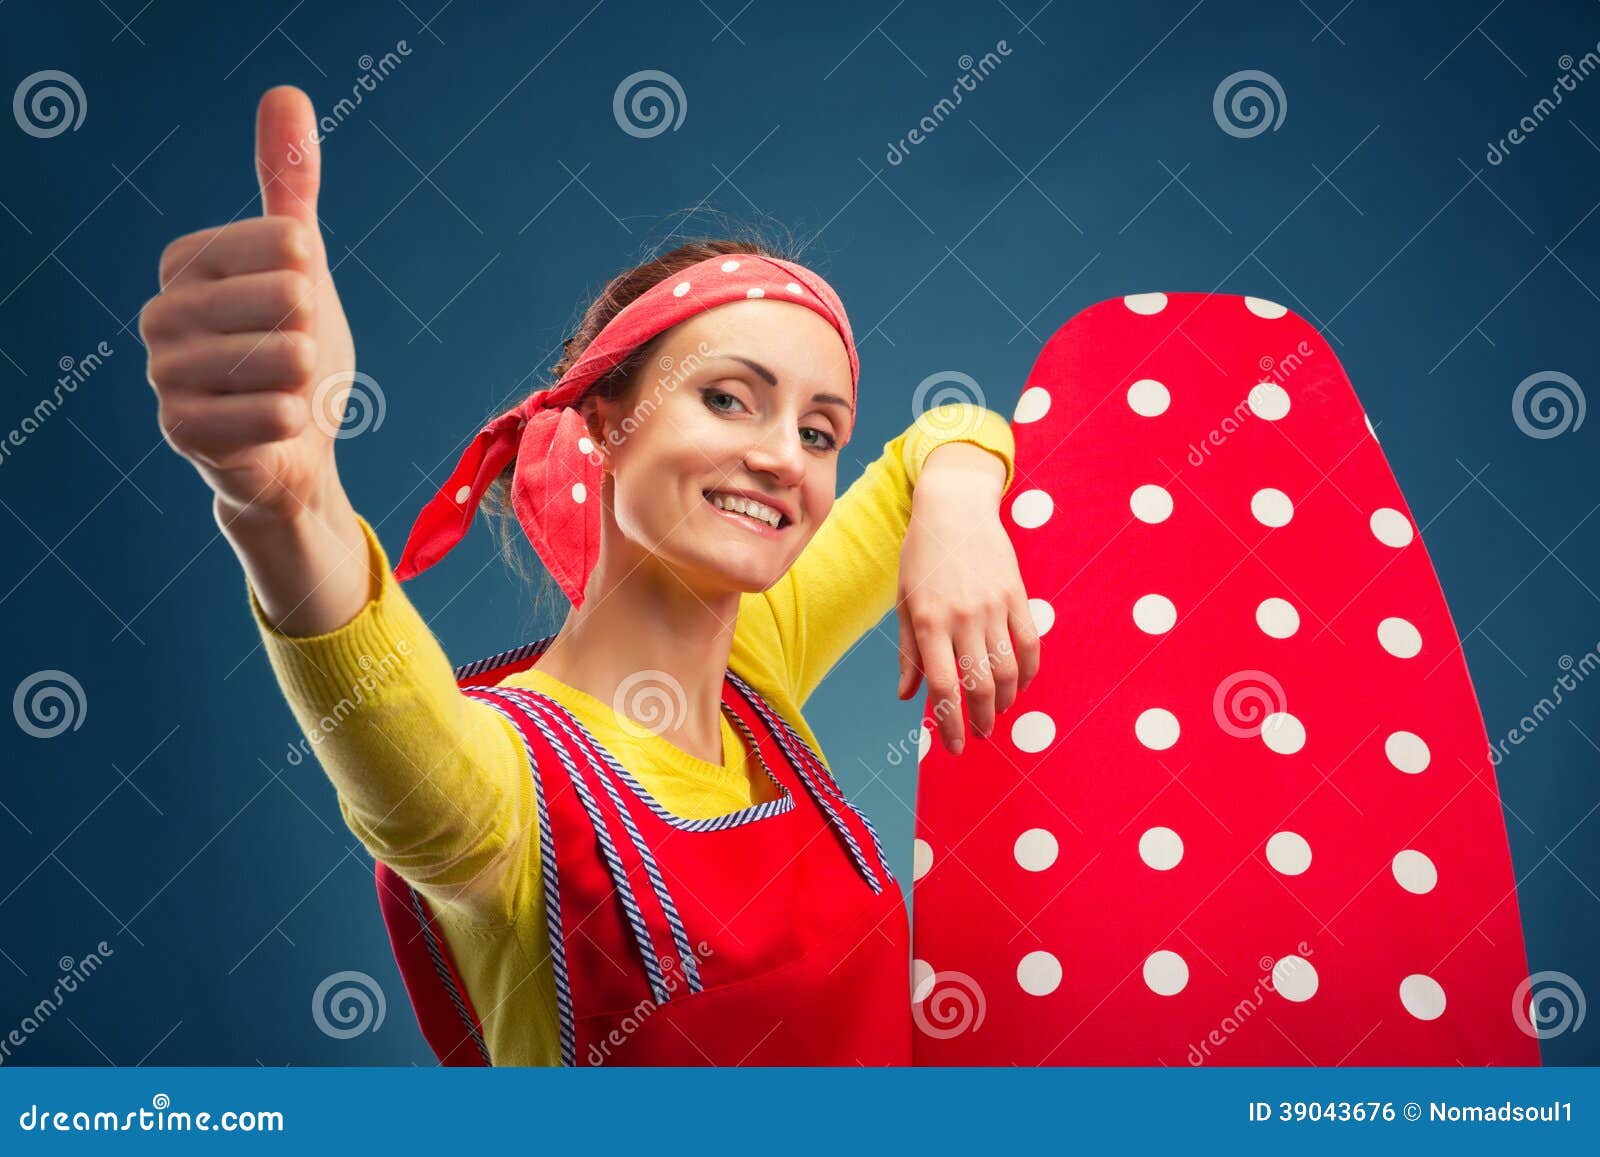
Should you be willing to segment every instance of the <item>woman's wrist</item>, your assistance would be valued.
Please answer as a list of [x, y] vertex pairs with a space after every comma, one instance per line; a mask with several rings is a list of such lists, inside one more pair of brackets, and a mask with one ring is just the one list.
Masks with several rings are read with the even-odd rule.
[[304, 637], [329, 633], [354, 619], [371, 599], [375, 584], [366, 537], [353, 506], [335, 477], [314, 501], [284, 513], [232, 508], [220, 495], [214, 499], [214, 517], [235, 552], [268, 625], [285, 636]]
[[913, 503], [921, 496], [944, 496], [952, 493], [983, 498], [998, 506], [1007, 475], [1006, 463], [997, 454], [974, 442], [953, 441], [938, 446], [927, 455], [913, 490]]

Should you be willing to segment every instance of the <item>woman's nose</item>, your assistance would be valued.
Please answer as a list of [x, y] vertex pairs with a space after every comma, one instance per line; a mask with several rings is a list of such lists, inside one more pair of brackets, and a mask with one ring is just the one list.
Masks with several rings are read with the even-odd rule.
[[784, 432], [772, 431], [761, 436], [747, 451], [745, 458], [747, 466], [754, 471], [770, 474], [778, 483], [796, 485], [803, 478], [805, 467], [805, 449], [797, 431], [791, 430]]

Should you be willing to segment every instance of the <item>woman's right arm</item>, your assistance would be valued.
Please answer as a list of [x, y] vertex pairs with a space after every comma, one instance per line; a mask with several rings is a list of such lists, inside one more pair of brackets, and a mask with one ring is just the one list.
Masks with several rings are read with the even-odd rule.
[[159, 292], [141, 311], [141, 332], [149, 351], [148, 377], [159, 398], [159, 423], [169, 446], [192, 463], [213, 492], [213, 513], [245, 570], [252, 609], [280, 685], [311, 747], [337, 789], [346, 822], [374, 856], [385, 861], [426, 896], [484, 921], [503, 922], [513, 915], [517, 890], [532, 878], [538, 842], [528, 838], [534, 806], [532, 781], [519, 737], [498, 712], [459, 691], [444, 651], [396, 583], [377, 538], [355, 512], [338, 479], [334, 451], [355, 366], [353, 341], [332, 281], [316, 214], [320, 167], [314, 111], [303, 92], [282, 86], [264, 95], [257, 113], [256, 161], [265, 214], [180, 237], [161, 255]]

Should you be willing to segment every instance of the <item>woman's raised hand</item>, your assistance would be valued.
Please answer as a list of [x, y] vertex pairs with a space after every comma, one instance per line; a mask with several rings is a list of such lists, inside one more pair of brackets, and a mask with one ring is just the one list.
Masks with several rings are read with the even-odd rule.
[[159, 293], [144, 306], [139, 327], [148, 349], [148, 377], [159, 398], [159, 424], [170, 446], [193, 464], [214, 492], [219, 521], [257, 515], [292, 518], [315, 506], [338, 487], [333, 450], [356, 365], [352, 336], [334, 287], [317, 217], [320, 157], [313, 106], [302, 90], [282, 85], [263, 94], [257, 112], [255, 158], [264, 214], [184, 235], [168, 245], [159, 262]]

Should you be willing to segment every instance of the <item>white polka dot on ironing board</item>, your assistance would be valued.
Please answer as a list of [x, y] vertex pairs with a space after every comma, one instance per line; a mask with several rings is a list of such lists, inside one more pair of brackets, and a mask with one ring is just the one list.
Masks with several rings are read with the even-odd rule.
[[1392, 766], [1406, 774], [1417, 774], [1427, 769], [1431, 758], [1430, 751], [1425, 741], [1412, 732], [1400, 730], [1390, 734], [1385, 741], [1385, 754]]
[[1150, 293], [1127, 295], [1123, 298], [1124, 303], [1128, 309], [1137, 314], [1146, 315], [1152, 315], [1158, 313], [1166, 307], [1168, 299], [1165, 293], [1156, 292]]
[[1418, 1019], [1430, 1021], [1436, 1019], [1443, 1014], [1446, 1004], [1446, 997], [1443, 989], [1435, 979], [1423, 974], [1411, 974], [1404, 978], [1399, 987], [1400, 999], [1407, 1012]]
[[1269, 865], [1275, 870], [1286, 875], [1300, 875], [1308, 869], [1312, 860], [1312, 851], [1308, 842], [1299, 833], [1284, 830], [1274, 833], [1267, 842], [1265, 850]]
[[1370, 518], [1369, 525], [1374, 536], [1385, 545], [1396, 548], [1404, 547], [1412, 541], [1414, 532], [1410, 521], [1398, 510], [1386, 506], [1374, 511]]
[[1129, 387], [1126, 397], [1129, 407], [1136, 413], [1144, 417], [1157, 417], [1168, 409], [1171, 400], [1170, 393], [1164, 384], [1154, 379], [1141, 379]]
[[1132, 613], [1135, 624], [1142, 631], [1148, 634], [1164, 634], [1175, 625], [1177, 615], [1175, 606], [1171, 600], [1161, 594], [1148, 594], [1139, 598], [1134, 604]]
[[1032, 754], [1046, 749], [1055, 740], [1056, 728], [1053, 719], [1043, 711], [1029, 711], [1016, 718], [1012, 725], [1011, 732], [1012, 743], [1021, 751]]
[[1405, 619], [1397, 617], [1389, 617], [1382, 620], [1377, 629], [1377, 636], [1384, 650], [1398, 658], [1411, 658], [1420, 652], [1422, 641], [1420, 634], [1415, 626]]
[[1289, 413], [1291, 406], [1290, 397], [1283, 387], [1273, 382], [1263, 381], [1254, 386], [1247, 396], [1248, 405], [1255, 415], [1269, 421], [1279, 421]]
[[1159, 950], [1147, 956], [1143, 966], [1143, 979], [1150, 990], [1158, 995], [1167, 996], [1175, 995], [1187, 987], [1189, 971], [1186, 961], [1178, 953], [1168, 950]]
[[1318, 974], [1310, 962], [1297, 955], [1285, 955], [1275, 962], [1272, 971], [1274, 991], [1287, 1000], [1298, 1003], [1306, 1001], [1316, 994], [1319, 984]]
[[1033, 996], [1045, 996], [1056, 990], [1062, 980], [1062, 967], [1059, 960], [1051, 953], [1041, 950], [1028, 953], [1022, 958], [1017, 967], [1017, 981], [1024, 991]]
[[1245, 303], [1250, 312], [1265, 319], [1277, 319], [1286, 315], [1287, 307], [1270, 300], [1246, 296]]
[[1430, 857], [1414, 849], [1404, 849], [1395, 855], [1391, 864], [1391, 869], [1396, 882], [1407, 891], [1419, 895], [1428, 893], [1436, 886], [1438, 877], [1436, 868]]
[[1250, 506], [1253, 516], [1264, 525], [1275, 528], [1286, 526], [1293, 516], [1293, 506], [1291, 501], [1283, 491], [1269, 487], [1257, 491], [1252, 497]]
[[1146, 523], [1157, 524], [1165, 521], [1173, 512], [1173, 500], [1170, 493], [1164, 488], [1155, 484], [1144, 484], [1135, 489], [1130, 498], [1130, 507], [1136, 518]]
[[1035, 529], [1045, 524], [1050, 518], [1053, 512], [1053, 498], [1044, 490], [1035, 488], [1024, 491], [1012, 503], [1012, 517], [1020, 527], [1027, 529]]
[[1278, 639], [1285, 639], [1294, 635], [1299, 628], [1300, 618], [1295, 607], [1285, 599], [1272, 597], [1262, 601], [1258, 606], [1256, 612], [1256, 621], [1259, 628], [1270, 637]]
[[1020, 424], [1032, 423], [1041, 419], [1048, 413], [1051, 403], [1051, 397], [1048, 391], [1042, 387], [1034, 386], [1025, 390], [1020, 397], [1014, 409], [1013, 422]]
[[1157, 707], [1145, 710], [1138, 717], [1135, 723], [1136, 736], [1142, 745], [1153, 750], [1165, 750], [1176, 744], [1180, 731], [1179, 722], [1174, 714], [1166, 709]]
[[1141, 859], [1147, 866], [1160, 871], [1170, 870], [1181, 861], [1183, 854], [1183, 842], [1178, 833], [1169, 827], [1157, 826], [1146, 830], [1140, 837], [1138, 848]]
[[1013, 855], [1018, 865], [1029, 872], [1042, 872], [1055, 863], [1059, 853], [1059, 845], [1055, 836], [1044, 828], [1031, 828], [1020, 834], [1014, 843]]

